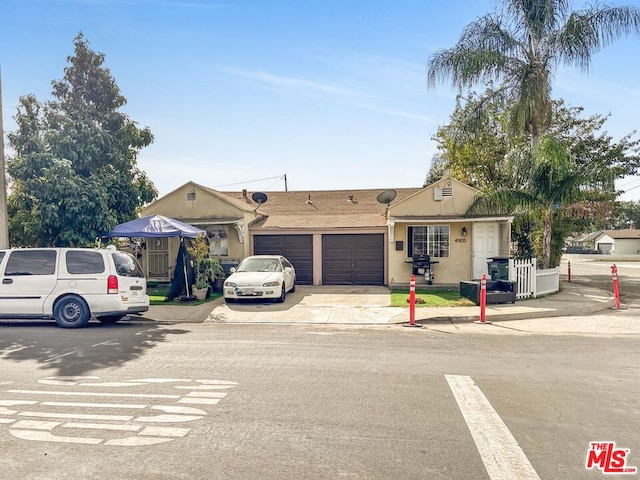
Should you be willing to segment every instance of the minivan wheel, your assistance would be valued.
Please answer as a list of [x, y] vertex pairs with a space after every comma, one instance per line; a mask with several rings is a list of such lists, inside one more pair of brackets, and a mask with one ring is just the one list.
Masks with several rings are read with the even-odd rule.
[[96, 318], [102, 323], [105, 324], [114, 324], [123, 318], [123, 315], [111, 315], [109, 316], [101, 316]]
[[54, 308], [54, 317], [58, 326], [64, 328], [79, 328], [84, 327], [88, 324], [90, 317], [90, 311], [85, 301], [80, 297], [76, 295], [69, 295], [64, 297], [63, 297], [56, 302]]

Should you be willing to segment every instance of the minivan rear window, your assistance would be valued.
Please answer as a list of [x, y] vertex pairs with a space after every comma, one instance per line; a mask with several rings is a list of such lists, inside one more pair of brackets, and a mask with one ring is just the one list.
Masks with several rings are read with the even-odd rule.
[[5, 276], [32, 275], [52, 275], [55, 273], [56, 251], [52, 250], [19, 250], [11, 252], [9, 257], [5, 271]]
[[119, 276], [134, 277], [144, 278], [144, 273], [136, 259], [131, 254], [124, 252], [119, 252], [119, 251], [112, 254], [116, 268], [116, 271]]
[[90, 251], [72, 251], [67, 251], [66, 255], [67, 271], [71, 274], [99, 274], [105, 272], [105, 267], [103, 257], [100, 252]]

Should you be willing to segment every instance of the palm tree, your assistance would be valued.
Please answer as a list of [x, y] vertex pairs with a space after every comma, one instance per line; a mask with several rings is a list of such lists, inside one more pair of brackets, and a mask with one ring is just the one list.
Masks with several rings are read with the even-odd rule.
[[576, 66], [587, 73], [593, 55], [620, 37], [640, 33], [640, 10], [634, 7], [593, 6], [577, 11], [570, 12], [569, 0], [500, 0], [504, 12], [485, 15], [467, 26], [454, 48], [438, 50], [429, 60], [427, 77], [429, 86], [433, 88], [437, 82], [451, 78], [453, 86], [463, 89], [494, 80], [503, 86], [498, 90], [516, 104], [511, 115], [511, 126], [530, 135], [532, 146], [536, 146], [551, 122], [551, 81], [556, 68], [562, 64]]
[[566, 144], [554, 137], [543, 136], [536, 148], [521, 151], [507, 159], [507, 173], [511, 180], [510, 187], [501, 187], [491, 190], [486, 190], [476, 198], [465, 214], [472, 216], [499, 213], [516, 214], [526, 212], [542, 218], [543, 244], [543, 268], [549, 268], [550, 264], [553, 215], [558, 208], [572, 203], [580, 198], [580, 187], [589, 176], [594, 173], [579, 168], [570, 154]]

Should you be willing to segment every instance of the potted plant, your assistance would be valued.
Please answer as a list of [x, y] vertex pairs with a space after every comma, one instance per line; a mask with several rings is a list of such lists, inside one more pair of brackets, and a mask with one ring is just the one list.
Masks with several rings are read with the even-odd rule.
[[195, 281], [193, 287], [193, 293], [198, 300], [204, 300], [209, 292], [210, 285], [219, 277], [224, 276], [224, 272], [218, 259], [211, 259], [209, 256], [209, 248], [205, 236], [199, 236], [191, 241], [191, 245], [187, 249], [192, 259], [195, 276]]

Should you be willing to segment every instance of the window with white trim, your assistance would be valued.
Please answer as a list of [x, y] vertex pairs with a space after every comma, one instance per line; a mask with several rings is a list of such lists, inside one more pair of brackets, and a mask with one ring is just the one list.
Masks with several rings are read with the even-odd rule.
[[410, 258], [416, 255], [429, 255], [433, 257], [445, 258], [449, 257], [450, 247], [450, 227], [447, 225], [432, 225], [428, 226], [408, 226], [408, 249], [407, 253]]

